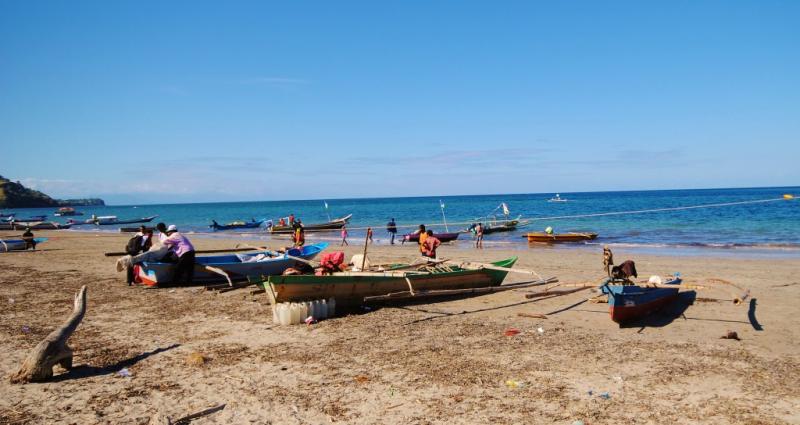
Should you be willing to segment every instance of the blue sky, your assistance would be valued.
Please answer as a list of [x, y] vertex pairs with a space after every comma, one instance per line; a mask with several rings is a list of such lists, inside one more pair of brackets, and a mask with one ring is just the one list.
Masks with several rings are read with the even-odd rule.
[[0, 174], [60, 197], [100, 196], [113, 203], [173, 202], [391, 196], [794, 185], [800, 183], [800, 1], [555, 2], [231, 2], [6, 2], [0, 3]]

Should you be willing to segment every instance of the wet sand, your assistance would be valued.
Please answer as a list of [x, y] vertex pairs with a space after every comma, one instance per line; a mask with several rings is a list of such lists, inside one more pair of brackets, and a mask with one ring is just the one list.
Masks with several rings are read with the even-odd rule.
[[[377, 307], [309, 326], [274, 326], [265, 294], [250, 294], [251, 287], [219, 294], [199, 287], [152, 289], [128, 286], [104, 252], [122, 250], [129, 236], [75, 232], [37, 232], [37, 236], [52, 237], [38, 252], [0, 253], [0, 423], [159, 424], [224, 403], [225, 407], [192, 423], [572, 423], [578, 419], [587, 423], [800, 423], [800, 275], [800, 259], [760, 259], [637, 255], [615, 252], [616, 260], [634, 259], [641, 277], [681, 271], [687, 284], [707, 284], [709, 279], [722, 279], [750, 289], [752, 297], [739, 307], [732, 304], [733, 290], [699, 290], [694, 304], [681, 307], [677, 304], [641, 323], [621, 328], [608, 318], [608, 305], [586, 301], [595, 294], [588, 289], [562, 296], [528, 300], [522, 290], [441, 302]], [[487, 262], [518, 254], [517, 268], [531, 269], [569, 284], [599, 281], [603, 274], [601, 252], [538, 248], [526, 250], [470, 250], [443, 245], [439, 257]], [[70, 314], [73, 296], [81, 285], [88, 285], [88, 313], [70, 341], [76, 368], [68, 372], [57, 367], [53, 381], [15, 386], [8, 382], [30, 349]], [[414, 259], [415, 246], [370, 246], [370, 258], [376, 262]], [[197, 249], [226, 248], [243, 240], [194, 239]], [[531, 280], [527, 275], [509, 274], [506, 283]], [[359, 245], [345, 247], [347, 258], [363, 249]], [[729, 331], [737, 332], [741, 341], [719, 338]], [[504, 336], [510, 327], [522, 331], [514, 336]], [[519, 314], [546, 314], [546, 320]], [[123, 367], [131, 376], [119, 376]]]

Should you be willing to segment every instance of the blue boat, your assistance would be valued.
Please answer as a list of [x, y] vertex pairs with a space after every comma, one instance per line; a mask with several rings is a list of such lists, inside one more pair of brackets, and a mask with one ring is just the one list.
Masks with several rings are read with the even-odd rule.
[[[635, 285], [614, 285], [610, 280], [600, 286], [603, 293], [608, 295], [609, 312], [613, 321], [620, 324], [646, 316], [662, 308], [676, 299], [679, 291], [679, 287], [670, 288], [662, 287], [646, 287]], [[681, 283], [681, 278], [676, 278], [664, 283], [666, 284], [677, 285]]]
[[[262, 251], [245, 254], [233, 254], [196, 257], [194, 283], [205, 284], [225, 283], [229, 281], [220, 273], [208, 270], [206, 266], [220, 270], [227, 274], [231, 281], [246, 281], [248, 276], [265, 276], [282, 274], [287, 268], [294, 267], [301, 262], [291, 257], [311, 260], [327, 247], [329, 243], [320, 243], [297, 248], [289, 249], [285, 254], [272, 251]], [[135, 275], [138, 281], [148, 286], [156, 286], [170, 283], [174, 271], [175, 263], [145, 262], [135, 266]]]
[[17, 217], [13, 215], [12, 215], [7, 218], [4, 219], [4, 221], [25, 222], [38, 222], [43, 221], [45, 220], [47, 216], [45, 215], [39, 215], [27, 217]]
[[266, 220], [262, 220], [256, 221], [251, 219], [251, 221], [247, 222], [241, 221], [233, 222], [223, 225], [218, 224], [215, 220], [212, 220], [212, 224], [208, 227], [215, 231], [237, 229], [256, 228], [260, 227], [264, 222]]
[[[0, 239], [0, 252], [19, 251], [25, 250], [26, 244], [24, 240], [20, 239]], [[44, 242], [48, 240], [47, 238], [33, 238], [37, 245]]]

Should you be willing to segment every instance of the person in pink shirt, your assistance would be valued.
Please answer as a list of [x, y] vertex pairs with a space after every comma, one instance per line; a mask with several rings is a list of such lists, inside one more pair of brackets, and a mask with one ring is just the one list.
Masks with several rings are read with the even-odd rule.
[[349, 245], [348, 241], [347, 243], [348, 232], [345, 225], [341, 229], [341, 233], [342, 241], [340, 245], [340, 246]]
[[170, 225], [166, 230], [167, 238], [163, 241], [163, 245], [169, 248], [170, 252], [173, 253], [177, 260], [173, 273], [171, 281], [173, 285], [183, 284], [184, 285], [189, 285], [193, 284], [195, 256], [195, 249], [187, 237], [179, 233], [175, 225]]

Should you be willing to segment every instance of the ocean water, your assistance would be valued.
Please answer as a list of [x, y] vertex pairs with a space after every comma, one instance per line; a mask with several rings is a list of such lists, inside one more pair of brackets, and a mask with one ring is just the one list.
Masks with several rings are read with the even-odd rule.
[[[504, 232], [486, 235], [485, 246], [526, 249], [528, 245], [523, 236], [527, 231], [540, 231], [551, 225], [556, 232], [597, 232], [600, 238], [587, 244], [567, 245], [571, 247], [604, 245], [651, 250], [691, 250], [695, 252], [707, 249], [762, 252], [800, 257], [800, 199], [709, 208], [576, 218], [570, 216], [590, 214], [632, 211], [780, 198], [785, 193], [800, 194], [800, 187], [768, 188], [679, 190], [561, 193], [569, 202], [557, 203], [547, 202], [554, 194], [524, 194], [358, 199], [330, 199], [327, 214], [322, 200], [110, 206], [77, 208], [85, 216], [60, 218], [51, 216], [55, 209], [22, 209], [14, 210], [20, 217], [48, 213], [48, 220], [64, 222], [69, 218], [84, 219], [92, 215], [115, 215], [122, 219], [159, 215], [153, 224], [159, 221], [177, 225], [183, 232], [206, 233], [212, 218], [223, 224], [234, 220], [271, 219], [275, 221], [292, 213], [306, 224], [322, 222], [349, 214], [353, 215], [349, 226], [351, 243], [361, 243], [366, 227], [373, 226], [377, 243], [387, 243], [385, 224], [392, 217], [396, 218], [401, 234], [413, 230], [422, 222], [437, 231], [446, 231], [439, 201], [445, 204], [444, 211], [449, 231], [465, 230], [474, 219], [487, 216], [503, 202], [507, 204], [513, 217], [520, 215], [531, 223], [513, 232]], [[286, 236], [272, 237], [262, 230], [216, 232], [226, 236], [286, 240]], [[339, 240], [337, 231], [307, 235], [307, 240]], [[74, 231], [118, 231], [118, 226], [79, 226]], [[471, 234], [463, 234], [456, 245], [467, 247], [472, 239]]]

